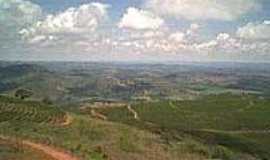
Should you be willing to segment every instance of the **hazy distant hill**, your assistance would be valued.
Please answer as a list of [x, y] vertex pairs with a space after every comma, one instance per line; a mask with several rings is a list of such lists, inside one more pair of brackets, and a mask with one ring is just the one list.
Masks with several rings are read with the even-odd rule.
[[270, 80], [269, 71], [265, 69], [269, 64], [250, 64], [218, 63], [208, 64], [206, 63], [170, 65], [162, 64], [118, 64], [99, 63], [59, 62], [48, 62], [23, 63], [1, 62], [0, 67], [1, 71], [0, 76], [0, 92], [10, 94], [19, 88], [26, 88], [34, 91], [34, 98], [41, 99], [47, 96], [54, 101], [79, 101], [86, 98], [97, 97], [101, 97], [110, 99], [129, 100], [139, 97], [147, 97], [154, 100], [163, 99], [188, 99], [199, 96], [203, 94], [231, 92], [244, 92], [269, 93]]
[[[215, 159], [228, 160], [267, 160], [270, 156], [269, 148], [270, 144], [269, 138], [270, 88], [270, 64], [214, 63], [158, 64], [135, 64], [60, 62], [35, 62], [31, 63], [13, 62], [0, 62], [0, 94], [6, 94], [0, 97], [0, 158], [8, 159], [12, 156], [16, 158], [37, 156], [35, 152], [30, 152], [26, 149], [22, 152], [14, 152], [22, 148], [21, 139], [25, 139], [53, 147], [60, 148], [82, 159], [107, 160], [133, 160], [137, 159], [148, 160], [183, 160]], [[14, 137], [17, 141], [1, 140], [1, 134], [10, 137]]]

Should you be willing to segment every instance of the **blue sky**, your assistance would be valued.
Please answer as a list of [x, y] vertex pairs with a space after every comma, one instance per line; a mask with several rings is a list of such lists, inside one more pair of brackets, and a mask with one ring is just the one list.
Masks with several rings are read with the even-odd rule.
[[142, 2], [142, 0], [102, 0], [98, 1], [90, 0], [30, 0], [34, 3], [36, 3], [42, 6], [45, 11], [50, 12], [57, 12], [62, 11], [70, 7], [77, 7], [83, 4], [85, 4], [93, 2], [99, 2], [109, 4], [111, 5], [110, 12], [113, 19], [118, 19], [122, 16], [121, 15], [126, 11], [124, 10], [130, 6], [140, 6], [140, 5]]
[[[100, 2], [108, 4], [112, 5], [109, 11], [113, 20], [117, 20], [121, 18], [127, 8], [133, 6], [131, 7], [136, 7], [141, 8], [143, 3], [144, 3], [144, 0], [102, 0], [98, 1], [92, 0], [31, 0], [31, 2], [41, 5], [43, 10], [50, 13], [58, 12], [62, 11], [70, 7], [77, 7], [83, 4], [94, 2]], [[266, 19], [269, 19], [270, 15], [270, 1], [268, 0], [255, 0], [261, 3], [262, 9], [257, 11], [252, 11], [248, 13], [239, 19], [240, 20], [230, 22], [214, 21], [209, 21], [208, 25], [212, 29], [222, 30], [224, 28], [229, 30], [236, 26], [246, 24], [244, 23], [255, 21], [262, 21]], [[182, 21], [185, 21], [183, 20], [177, 20], [176, 23], [181, 25]], [[187, 21], [186, 24], [188, 23]]]
[[[144, 0], [101, 0], [97, 1], [93, 0], [31, 0], [31, 2], [38, 4], [46, 11], [49, 12], [57, 12], [62, 11], [70, 7], [77, 7], [83, 4], [85, 4], [93, 2], [100, 2], [104, 3], [109, 4], [112, 6], [110, 10], [110, 13], [111, 11], [113, 17], [120, 18], [123, 13], [124, 13], [125, 9], [131, 6], [136, 7], [141, 7], [144, 2]], [[251, 12], [245, 16], [242, 17], [241, 21], [259, 20], [263, 20], [270, 17], [270, 1], [268, 0], [255, 0], [262, 4], [262, 9], [256, 12]]]
[[[46, 11], [51, 12], [57, 12], [62, 10], [62, 11], [70, 7], [76, 7], [83, 4], [94, 2], [99, 2], [106, 3], [112, 5], [112, 11], [113, 15], [117, 16], [121, 16], [121, 15], [125, 10], [126, 8], [131, 6], [136, 7], [140, 7], [144, 0], [102, 0], [98, 1], [92, 0], [31, 0], [31, 2], [38, 4]], [[270, 14], [270, 1], [268, 0], [256, 0], [262, 4], [263, 9], [254, 14], [254, 13], [251, 12], [250, 17], [247, 18], [249, 19], [253, 19], [257, 20], [257, 19], [261, 20], [267, 18], [269, 18]]]
[[178, 60], [183, 61], [270, 61], [270, 0], [264, 0], [169, 0], [165, 1], [159, 0], [71, 0], [0, 0], [0, 45], [0, 60], [90, 60], [143, 61], [147, 60], [156, 61]]

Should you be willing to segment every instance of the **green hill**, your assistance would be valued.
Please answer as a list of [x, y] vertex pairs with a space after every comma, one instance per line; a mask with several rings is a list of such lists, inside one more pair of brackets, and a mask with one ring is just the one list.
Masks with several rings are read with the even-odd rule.
[[[240, 153], [245, 153], [261, 159], [270, 159], [270, 144], [268, 140], [270, 131], [270, 100], [251, 95], [246, 95], [240, 96], [228, 94], [222, 94], [220, 95], [214, 95], [206, 96], [196, 100], [178, 101], [168, 101], [149, 103], [141, 103], [137, 104], [132, 107], [138, 114], [139, 120], [134, 119], [133, 114], [130, 113], [126, 107], [112, 107], [96, 109], [96, 112], [106, 116], [108, 120], [122, 123], [138, 127], [161, 135], [163, 139], [169, 142], [175, 141], [177, 142], [182, 141], [183, 137], [187, 135], [211, 148], [214, 147], [221, 146], [233, 152], [235, 157]], [[214, 154], [210, 151], [210, 155]], [[86, 111], [83, 113], [90, 113]]]
[[49, 106], [45, 104], [39, 102], [29, 101], [24, 101], [17, 99], [0, 96], [0, 122], [11, 121], [17, 121], [22, 122], [24, 121], [42, 123], [60, 123], [64, 121], [65, 121], [65, 112], [62, 111], [58, 108], [54, 106]]

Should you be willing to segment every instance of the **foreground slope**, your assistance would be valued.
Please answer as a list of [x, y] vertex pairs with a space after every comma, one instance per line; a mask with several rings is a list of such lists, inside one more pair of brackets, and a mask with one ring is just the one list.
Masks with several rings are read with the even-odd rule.
[[[74, 113], [69, 113], [72, 118], [72, 122], [67, 125], [59, 125], [57, 121], [47, 121], [47, 118], [43, 121], [39, 121], [39, 116], [33, 116], [37, 118], [32, 119], [26, 118], [25, 110], [29, 110], [34, 102], [30, 102], [10, 99], [6, 100], [3, 97], [1, 103], [4, 103], [7, 108], [9, 103], [14, 105], [16, 109], [11, 109], [16, 111], [14, 115], [21, 118], [13, 118], [12, 116], [8, 116], [10, 118], [0, 122], [0, 134], [4, 136], [16, 138], [28, 142], [46, 145], [55, 148], [59, 148], [62, 150], [82, 159], [93, 159], [104, 160], [108, 159], [115, 160], [123, 159], [130, 160], [142, 159], [143, 160], [184, 159], [204, 159], [204, 155], [197, 152], [192, 153], [187, 151], [181, 150], [175, 146], [169, 145], [163, 142], [159, 135], [151, 133], [147, 131], [140, 130], [126, 125], [93, 119], [88, 116]], [[42, 113], [46, 115], [54, 115], [55, 110], [50, 110], [48, 106], [43, 106], [43, 109], [37, 110], [35, 114], [39, 115]], [[5, 107], [2, 107], [1, 112], [2, 115], [12, 115]], [[16, 105], [19, 109], [23, 103], [24, 107], [22, 111], [17, 111]], [[35, 148], [40, 150], [39, 146]], [[47, 112], [43, 112], [45, 108]]]
[[[243, 159], [238, 157], [239, 155], [244, 154], [251, 155], [259, 159], [270, 159], [270, 145], [269, 141], [270, 137], [270, 100], [256, 95], [242, 95], [222, 94], [220, 95], [215, 95], [205, 96], [197, 100], [175, 101], [165, 101], [149, 103], [139, 103], [132, 106], [132, 110], [136, 113], [139, 118], [135, 120], [134, 113], [130, 112], [129, 107], [117, 107], [97, 108], [93, 109], [97, 112], [101, 114], [111, 121], [119, 122], [130, 125], [156, 133], [160, 134], [168, 143], [175, 142], [182, 142], [185, 136], [191, 137], [192, 140], [197, 140], [206, 146], [201, 150], [210, 158], [214, 157], [228, 160], [221, 155], [228, 152], [230, 158]], [[213, 150], [218, 149], [219, 151], [221, 146], [224, 152], [216, 154]], [[91, 115], [88, 108], [88, 110], [84, 108], [83, 113]]]
[[54, 158], [49, 155], [42, 152], [38, 150], [36, 150], [30, 147], [27, 147], [19, 143], [17, 142], [19, 141], [12, 141], [0, 138], [0, 160], [27, 160], [31, 159], [40, 160], [55, 160]]

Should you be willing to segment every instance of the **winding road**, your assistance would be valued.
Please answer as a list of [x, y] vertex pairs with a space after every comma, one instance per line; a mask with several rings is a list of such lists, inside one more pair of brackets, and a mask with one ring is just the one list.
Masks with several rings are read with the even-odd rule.
[[137, 112], [133, 109], [132, 108], [129, 104], [127, 107], [127, 109], [134, 115], [134, 119], [139, 120], [139, 117]]

